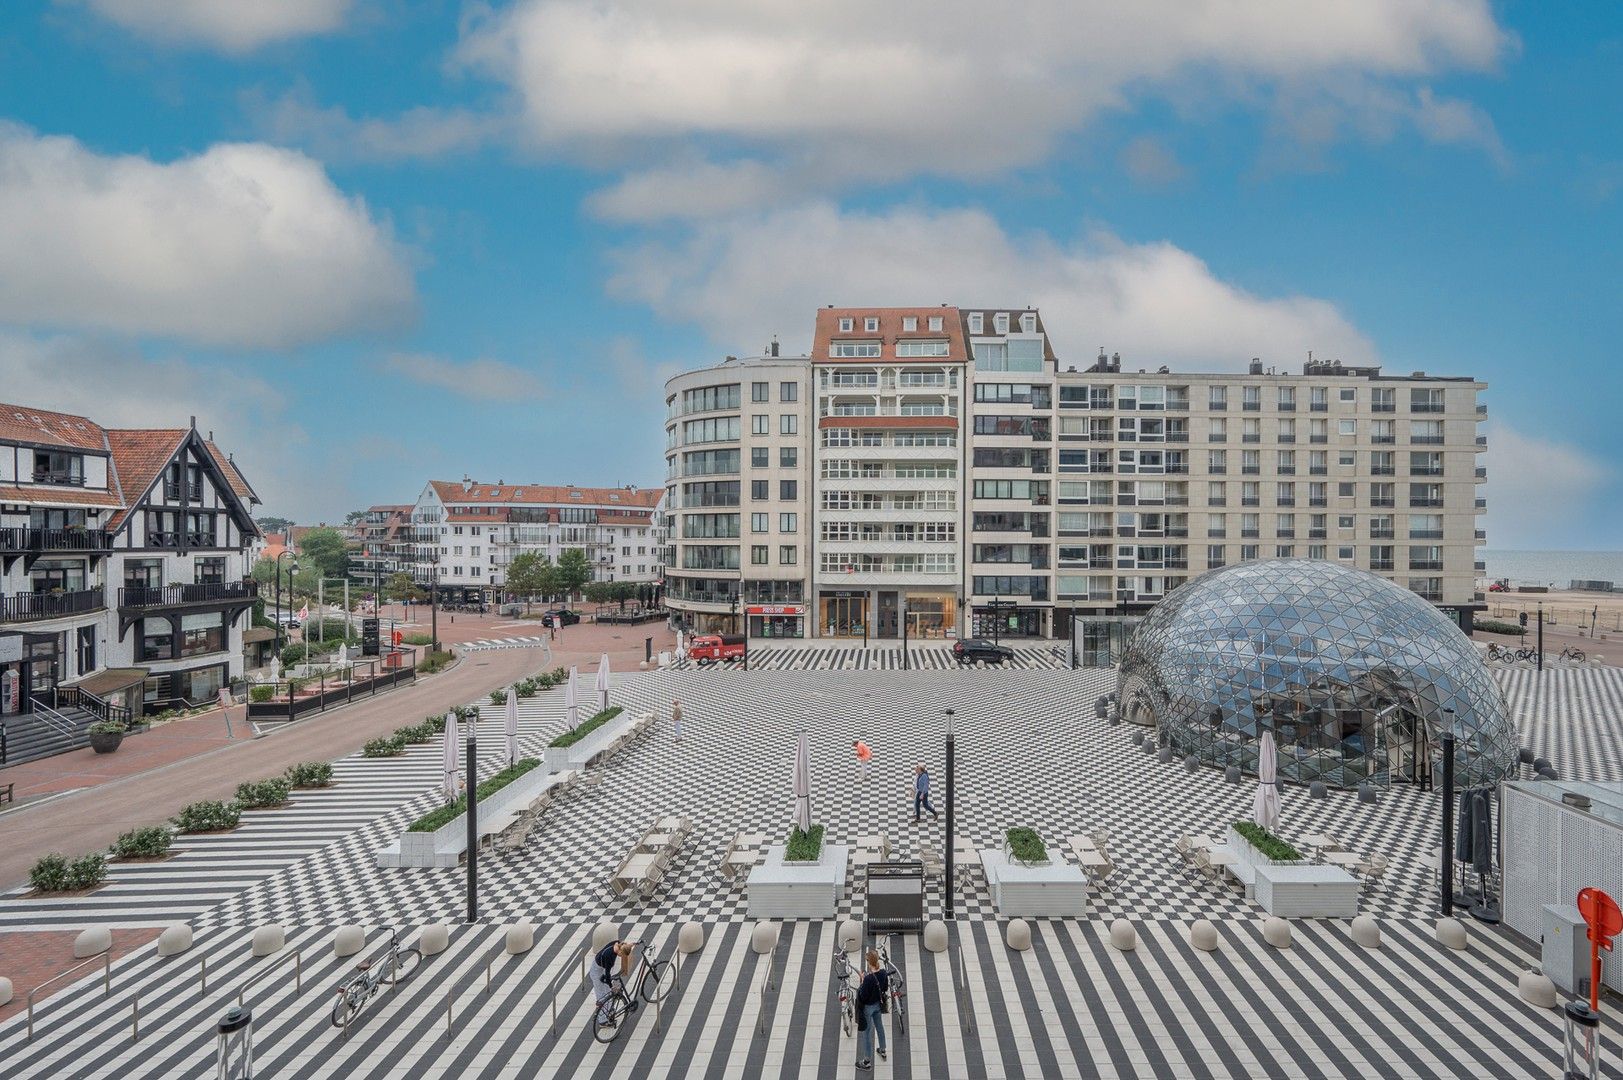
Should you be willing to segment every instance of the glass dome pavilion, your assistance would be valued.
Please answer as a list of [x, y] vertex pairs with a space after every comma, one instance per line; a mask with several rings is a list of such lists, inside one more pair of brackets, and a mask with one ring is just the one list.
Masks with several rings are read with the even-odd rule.
[[1299, 783], [1322, 780], [1331, 787], [1350, 788], [1362, 782], [1419, 781], [1435, 759], [1442, 731], [1456, 734], [1456, 778], [1463, 787], [1493, 783], [1515, 767], [1518, 741], [1501, 694], [1475, 647], [1452, 620], [1417, 595], [1367, 571], [1326, 561], [1286, 559], [1247, 562], [1206, 573], [1168, 595], [1140, 624], [1123, 653], [1118, 672], [1118, 704], [1126, 720], [1157, 727], [1162, 745], [1210, 764], [1256, 773], [1258, 743], [1264, 731], [1274, 732], [1281, 778]]

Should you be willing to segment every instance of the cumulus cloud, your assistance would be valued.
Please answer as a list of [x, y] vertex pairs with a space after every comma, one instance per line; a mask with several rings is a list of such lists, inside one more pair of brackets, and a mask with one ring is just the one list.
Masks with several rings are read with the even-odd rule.
[[699, 160], [631, 172], [611, 187], [593, 194], [587, 201], [587, 210], [602, 219], [619, 223], [655, 223], [667, 220], [702, 220], [771, 206], [801, 186], [781, 170], [759, 161], [748, 160], [722, 164]]
[[0, 122], [0, 320], [33, 327], [78, 327], [166, 337], [219, 346], [290, 346], [357, 329], [391, 326], [411, 316], [416, 295], [407, 260], [386, 223], [375, 220], [363, 201], [340, 192], [318, 163], [300, 153], [256, 143], [218, 144], [201, 154], [164, 163], [140, 156], [103, 156], [71, 138], [46, 136]]
[[1596, 524], [1603, 507], [1612, 501], [1601, 497], [1603, 490], [1617, 479], [1611, 466], [1570, 443], [1528, 435], [1499, 421], [1487, 425], [1488, 449], [1485, 455], [1489, 476], [1484, 486], [1488, 509], [1484, 521], [1490, 547], [1497, 549], [1534, 549], [1570, 547], [1574, 536], [1603, 534]]
[[[1489, 69], [1511, 45], [1486, 0], [1302, 0], [1288, 5], [1154, 0], [1124, 5], [1108, 0], [1035, 0], [1001, 16], [970, 0], [909, 0], [880, 5], [844, 0], [811, 5], [713, 0], [680, 6], [653, 0], [525, 0], [474, 19], [459, 48], [459, 60], [512, 86], [522, 103], [524, 127], [533, 143], [597, 155], [649, 157], [701, 138], [744, 160], [763, 156], [790, 172], [806, 166], [833, 178], [886, 180], [924, 173], [974, 177], [996, 174], [1046, 159], [1056, 142], [1102, 114], [1195, 79], [1242, 97], [1283, 85], [1302, 87], [1356, 75], [1383, 85], [1454, 69]], [[1009, 46], [995, 55], [984, 47], [989, 32]]]
[[609, 288], [618, 297], [644, 302], [666, 318], [695, 323], [720, 345], [731, 350], [777, 332], [791, 349], [808, 348], [813, 309], [828, 303], [1039, 306], [1063, 362], [1082, 364], [1100, 346], [1123, 351], [1130, 366], [1232, 369], [1255, 354], [1276, 363], [1294, 363], [1309, 351], [1355, 363], [1374, 361], [1374, 347], [1330, 302], [1305, 296], [1263, 297], [1219, 278], [1200, 258], [1168, 242], [1131, 244], [1098, 230], [1060, 243], [1042, 235], [1012, 236], [982, 210], [901, 208], [877, 213], [848, 212], [822, 202], [776, 212], [706, 223], [684, 239], [638, 245], [617, 252]]
[[395, 353], [379, 362], [378, 367], [382, 374], [404, 378], [425, 386], [479, 402], [534, 401], [543, 395], [543, 385], [533, 374], [509, 363], [487, 359], [456, 361], [430, 354], [412, 353]]
[[394, 117], [355, 117], [342, 107], [317, 105], [308, 87], [303, 86], [273, 99], [257, 92], [246, 94], [242, 102], [257, 130], [274, 143], [301, 145], [325, 162], [394, 162], [440, 158], [447, 155], [477, 150], [506, 135], [512, 124], [506, 116], [460, 108], [416, 107]]
[[342, 26], [355, 0], [57, 0], [61, 3], [83, 5], [100, 16], [143, 38], [167, 44], [201, 46], [231, 53], [245, 53], [272, 43], [331, 32]]

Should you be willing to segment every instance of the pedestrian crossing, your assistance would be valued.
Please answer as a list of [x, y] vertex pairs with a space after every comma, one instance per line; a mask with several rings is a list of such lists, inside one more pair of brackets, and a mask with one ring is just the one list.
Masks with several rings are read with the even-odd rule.
[[[465, 876], [461, 870], [379, 870], [373, 854], [439, 800], [440, 740], [393, 758], [337, 761], [332, 788], [297, 792], [287, 809], [247, 812], [238, 831], [177, 839], [177, 856], [160, 863], [114, 864], [109, 885], [88, 896], [44, 899], [13, 892], [0, 907], [0, 930], [191, 922], [198, 947], [167, 959], [148, 947], [115, 964], [112, 995], [90, 978], [41, 1005], [38, 1037], [28, 1044], [17, 1019], [0, 1024], [0, 1055], [10, 1076], [212, 1076], [213, 1024], [239, 985], [270, 964], [248, 956], [252, 928], [277, 921], [301, 951], [302, 991], [282, 971], [250, 990], [261, 1076], [848, 1076], [856, 1053], [829, 1000], [835, 922], [785, 921], [770, 973], [752, 950], [745, 893], [715, 873], [735, 832], [781, 835], [789, 814], [789, 763], [794, 734], [805, 726], [812, 745], [815, 814], [836, 840], [883, 832], [901, 858], [946, 839], [936, 824], [912, 825], [909, 780], [914, 762], [929, 761], [941, 799], [943, 710], [957, 710], [956, 831], [980, 846], [995, 846], [1010, 821], [1031, 825], [1053, 846], [1083, 829], [1105, 828], [1119, 870], [1086, 919], [1034, 920], [1031, 952], [1008, 951], [982, 878], [958, 881], [953, 929], [960, 951], [931, 955], [909, 936], [895, 946], [914, 1000], [914, 1026], [876, 1076], [1554, 1076], [1560, 1039], [1556, 1018], [1517, 999], [1515, 976], [1538, 959], [1509, 938], [1473, 923], [1471, 949], [1458, 954], [1431, 941], [1431, 871], [1417, 859], [1438, 827], [1435, 798], [1393, 788], [1372, 808], [1341, 792], [1319, 801], [1288, 785], [1282, 801], [1287, 836], [1328, 831], [1354, 850], [1392, 855], [1387, 886], [1364, 897], [1387, 937], [1379, 951], [1354, 946], [1343, 921], [1296, 921], [1296, 945], [1283, 953], [1262, 944], [1257, 907], [1185, 874], [1170, 853], [1178, 833], [1212, 831], [1246, 811], [1252, 787], [1227, 785], [1217, 770], [1187, 771], [1133, 745], [1134, 728], [1095, 718], [1092, 702], [1115, 683], [1110, 670], [821, 668], [749, 670], [724, 667], [615, 673], [611, 701], [662, 717], [653, 735], [612, 766], [597, 794], [569, 797], [516, 856], [480, 860], [480, 923], [453, 928], [451, 946], [410, 983], [380, 997], [347, 1038], [326, 1022], [337, 980], [354, 965], [331, 957], [332, 932], [345, 923], [368, 927], [376, 948], [385, 930], [463, 918]], [[1527, 745], [1568, 777], [1623, 780], [1623, 671], [1596, 669], [1496, 673]], [[703, 925], [709, 942], [686, 966], [687, 988], [659, 1018], [640, 1012], [607, 1048], [590, 1039], [585, 992], [565, 971], [596, 921], [612, 922], [670, 955], [681, 923]], [[609, 898], [606, 876], [648, 822], [670, 812], [693, 818], [692, 840], [661, 895], [647, 907]], [[566, 725], [560, 690], [519, 701], [522, 753], [535, 755]], [[478, 730], [482, 776], [503, 765], [500, 710], [486, 705]], [[501, 952], [502, 927], [523, 918], [538, 926], [536, 949], [515, 958]], [[1223, 945], [1211, 955], [1188, 946], [1188, 922], [1203, 916], [1217, 924]], [[1109, 923], [1121, 917], [1138, 928], [1138, 950], [1120, 953], [1108, 944]], [[849, 750], [855, 736], [875, 748], [873, 779], [860, 783]], [[839, 902], [840, 916], [864, 918], [862, 880], [853, 873]], [[665, 718], [678, 698], [686, 716], [680, 741]], [[942, 893], [931, 892], [928, 913], [945, 915]], [[143, 1035], [129, 1037], [137, 996]], [[201, 960], [210, 971], [208, 994], [198, 992]]]
[[550, 643], [547, 635], [533, 635], [531, 636], [491, 638], [455, 644], [454, 648], [467, 651], [489, 651], [535, 647]]
[[[914, 646], [904, 650], [898, 645], [876, 645], [871, 646], [774, 648], [770, 646], [750, 646], [748, 665], [752, 670], [775, 671], [882, 670], [955, 670], [961, 667], [950, 648], [938, 645]], [[972, 665], [980, 667], [1001, 667], [1007, 670], [1065, 670], [1071, 667], [1069, 649], [1064, 643], [1038, 646], [1011, 646], [1015, 656], [1003, 665]], [[678, 670], [693, 667], [743, 668], [743, 661], [727, 661], [714, 664], [701, 664], [690, 659], [682, 659], [671, 665]]]

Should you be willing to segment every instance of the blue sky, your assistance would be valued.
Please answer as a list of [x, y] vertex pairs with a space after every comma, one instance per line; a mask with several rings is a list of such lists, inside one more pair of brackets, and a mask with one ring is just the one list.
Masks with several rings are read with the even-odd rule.
[[410, 501], [428, 476], [598, 484], [660, 482], [662, 382], [671, 372], [782, 341], [803, 349], [822, 303], [1040, 304], [1065, 361], [1086, 361], [1101, 344], [1136, 366], [1234, 370], [1252, 356], [1295, 369], [1307, 354], [1483, 378], [1490, 384], [1490, 547], [1623, 548], [1623, 465], [1615, 454], [1623, 243], [1623, 9], [1605, 2], [1546, 5], [1448, 0], [1226, 4], [1028, 0], [1000, 17], [978, 3], [751, 2], [352, 0], [15, 0], [0, 36], [0, 398], [83, 412], [111, 423], [199, 423], [234, 448], [273, 512], [318, 521], [373, 502]]

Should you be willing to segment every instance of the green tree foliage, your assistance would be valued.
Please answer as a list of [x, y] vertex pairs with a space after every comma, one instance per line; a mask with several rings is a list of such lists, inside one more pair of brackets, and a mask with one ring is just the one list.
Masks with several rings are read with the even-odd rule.
[[410, 598], [414, 600], [426, 598], [426, 593], [416, 586], [409, 574], [403, 571], [398, 571], [386, 578], [384, 584], [384, 594], [385, 598], [398, 601]]
[[589, 582], [584, 586], [583, 593], [584, 597], [587, 602], [600, 605], [610, 602], [613, 598], [613, 583], [603, 582]]
[[507, 570], [506, 577], [506, 587], [509, 592], [526, 599], [526, 608], [528, 611], [530, 598], [539, 596], [544, 599], [557, 590], [557, 568], [545, 553], [525, 552], [514, 557]]
[[293, 527], [294, 522], [285, 518], [273, 516], [264, 516], [255, 520], [261, 531], [267, 534], [274, 533], [285, 533]]
[[339, 530], [329, 527], [320, 527], [308, 531], [299, 542], [299, 557], [302, 567], [317, 572], [324, 578], [343, 578], [348, 571], [349, 555], [347, 542]]
[[562, 552], [557, 565], [558, 574], [557, 591], [567, 596], [579, 592], [592, 578], [592, 568], [583, 549], [569, 548]]
[[362, 519], [366, 516], [367, 511], [363, 510], [352, 510], [346, 514], [344, 521], [346, 526], [354, 526], [360, 523]]

